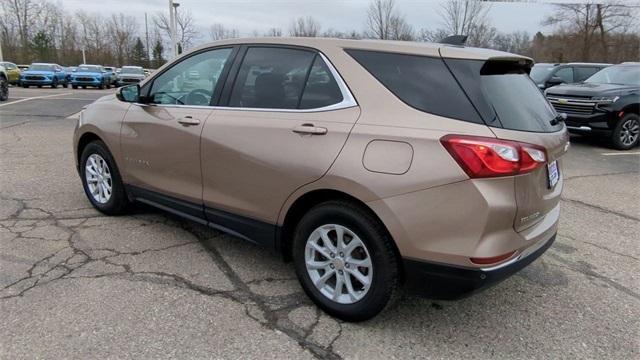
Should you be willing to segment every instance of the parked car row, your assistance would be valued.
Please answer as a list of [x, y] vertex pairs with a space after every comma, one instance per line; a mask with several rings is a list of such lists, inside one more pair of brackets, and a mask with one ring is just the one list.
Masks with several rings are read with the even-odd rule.
[[142, 80], [150, 73], [150, 69], [145, 69], [139, 66], [125, 66], [120, 68], [98, 65], [82, 64], [78, 66], [64, 67], [58, 64], [52, 63], [33, 63], [30, 65], [19, 65], [9, 62], [0, 62], [0, 66], [2, 66], [8, 84], [20, 86], [27, 88], [31, 86], [38, 86], [36, 87], [49, 86], [55, 88], [59, 86], [67, 87], [70, 85], [74, 88], [83, 87], [109, 88], [112, 86], [121, 86], [127, 84], [136, 83]]

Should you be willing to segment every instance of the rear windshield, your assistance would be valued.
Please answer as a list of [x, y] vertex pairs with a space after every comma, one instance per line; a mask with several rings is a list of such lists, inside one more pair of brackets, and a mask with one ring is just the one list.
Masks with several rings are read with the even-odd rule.
[[143, 75], [144, 73], [143, 69], [141, 68], [122, 68], [121, 71], [122, 74], [134, 74]]
[[487, 125], [507, 129], [534, 132], [554, 132], [562, 129], [562, 124], [551, 125], [552, 120], [558, 115], [548, 103], [539, 89], [527, 74], [526, 64], [510, 61], [499, 61], [489, 62], [477, 60], [445, 59], [451, 70], [466, 92]]
[[482, 124], [482, 120], [454, 78], [441, 58], [382, 52], [348, 49], [347, 53], [351, 56], [397, 97], [408, 105], [421, 111], [450, 118]]

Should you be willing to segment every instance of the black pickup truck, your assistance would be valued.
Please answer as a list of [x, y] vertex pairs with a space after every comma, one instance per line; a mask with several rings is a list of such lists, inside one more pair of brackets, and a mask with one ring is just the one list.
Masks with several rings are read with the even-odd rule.
[[596, 133], [605, 135], [609, 138], [613, 147], [622, 150], [630, 149], [638, 145], [640, 134], [640, 63], [623, 63], [615, 66], [608, 67], [594, 74], [582, 83], [574, 84], [565, 84], [549, 88], [545, 92], [546, 97], [558, 113], [566, 114], [566, 124], [569, 131], [576, 133]]

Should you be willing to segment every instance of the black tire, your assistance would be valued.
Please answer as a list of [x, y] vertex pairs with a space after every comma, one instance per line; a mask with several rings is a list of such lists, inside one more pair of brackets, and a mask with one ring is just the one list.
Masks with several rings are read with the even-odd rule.
[[65, 82], [63, 85], [63, 86], [65, 89], [69, 87], [69, 83], [70, 82], [66, 81]]
[[[86, 196], [94, 207], [101, 212], [108, 215], [118, 215], [126, 213], [130, 204], [116, 163], [107, 147], [102, 141], [97, 140], [90, 143], [83, 149], [80, 161], [80, 170], [82, 183]], [[111, 173], [112, 194], [108, 201], [104, 203], [99, 202], [94, 199], [89, 189], [85, 173], [86, 169], [87, 160], [92, 154], [96, 154], [103, 158], [107, 164]]]
[[9, 85], [8, 81], [4, 76], [0, 76], [0, 101], [4, 101], [8, 100], [9, 96]]
[[[342, 320], [354, 322], [367, 320], [377, 315], [391, 303], [393, 303], [399, 290], [400, 280], [399, 264], [394, 249], [393, 241], [383, 226], [371, 213], [357, 205], [346, 201], [330, 201], [315, 206], [305, 214], [296, 227], [293, 237], [293, 260], [298, 278], [304, 290], [316, 305], [327, 313]], [[351, 304], [343, 304], [333, 301], [321, 293], [312, 282], [305, 264], [305, 249], [307, 240], [314, 230], [326, 224], [334, 224], [346, 227], [358, 236], [365, 245], [370, 256], [373, 267], [371, 286], [363, 298]]]
[[76, 85], [72, 85], [73, 90], [74, 89], [78, 89], [78, 86]]
[[101, 90], [105, 88], [105, 87], [104, 83], [99, 83], [101, 84], [97, 87], [100, 89], [101, 89]]
[[42, 88], [42, 85], [37, 85], [37, 88]]
[[[631, 149], [635, 147], [639, 144], [640, 136], [637, 131], [640, 131], [640, 117], [638, 114], [628, 113], [619, 120], [616, 124], [612, 132], [610, 141], [613, 148], [620, 150], [627, 150]], [[635, 139], [631, 142], [623, 140], [625, 132], [629, 132], [630, 131], [635, 131]]]
[[82, 87], [82, 89], [86, 89], [87, 88], [84, 84]]
[[56, 78], [55, 77], [52, 81], [51, 88], [55, 89], [56, 88], [58, 87], [58, 82]]
[[106, 89], [110, 89], [111, 87], [111, 83], [109, 82], [107, 82], [106, 87]]
[[27, 84], [22, 84], [22, 87], [25, 88], [29, 88], [29, 85]]

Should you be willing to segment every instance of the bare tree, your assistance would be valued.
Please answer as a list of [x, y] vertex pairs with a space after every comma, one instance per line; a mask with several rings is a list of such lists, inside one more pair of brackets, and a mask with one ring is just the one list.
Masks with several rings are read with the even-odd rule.
[[[194, 19], [190, 11], [178, 11], [176, 20], [177, 26], [177, 40], [181, 45], [183, 49], [187, 49], [193, 46], [194, 41], [199, 38], [199, 33], [196, 27]], [[168, 17], [162, 12], [158, 12], [153, 18], [154, 25], [169, 37], [170, 37], [170, 29]]]
[[239, 31], [236, 29], [231, 29], [225, 28], [221, 23], [216, 23], [210, 26], [209, 32], [210, 38], [213, 42], [214, 41], [232, 38], [239, 38]]
[[292, 21], [289, 32], [290, 36], [303, 37], [314, 37], [318, 36], [320, 32], [321, 26], [316, 20], [309, 16], [305, 17], [300, 17]]
[[555, 13], [544, 21], [543, 24], [548, 25], [555, 25], [561, 30], [575, 34], [577, 39], [581, 45], [581, 57], [586, 61], [590, 61], [594, 53], [594, 49], [597, 45], [601, 52], [601, 59], [607, 61], [610, 53], [609, 48], [608, 39], [611, 33], [624, 33], [632, 27], [634, 17], [633, 8], [621, 3], [612, 2], [608, 3], [601, 3], [591, 0], [583, 3], [565, 4], [557, 4]]
[[491, 26], [488, 17], [488, 12], [490, 8], [486, 1], [472, 0], [449, 0], [441, 6], [440, 14], [444, 30], [450, 35], [468, 35], [467, 45], [483, 47], [491, 42], [491, 37], [497, 33], [496, 29]]
[[330, 38], [351, 39], [361, 39], [362, 35], [358, 32], [354, 30], [353, 30], [349, 32], [344, 32], [332, 29], [327, 29], [329, 30], [324, 31], [321, 36], [324, 37]]
[[395, 0], [372, 0], [367, 11], [366, 27], [365, 36], [372, 38], [387, 40], [412, 40], [414, 37], [414, 30], [406, 21], [404, 17], [395, 8]]
[[122, 13], [118, 14], [113, 14], [107, 22], [108, 35], [110, 39], [117, 64], [117, 66], [123, 66], [127, 62], [129, 62], [129, 55], [133, 47], [136, 36], [138, 33], [138, 25], [135, 18]]
[[283, 29], [272, 27], [274, 28], [271, 28], [264, 33], [265, 36], [272, 37], [280, 37], [283, 35], [282, 30]]

